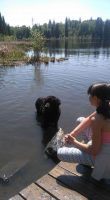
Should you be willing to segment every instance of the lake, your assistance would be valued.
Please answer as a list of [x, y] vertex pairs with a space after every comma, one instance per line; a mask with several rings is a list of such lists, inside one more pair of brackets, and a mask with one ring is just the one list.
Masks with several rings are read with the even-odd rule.
[[43, 96], [53, 95], [57, 97], [61, 100], [61, 115], [59, 121], [59, 127], [63, 128], [65, 132], [69, 132], [74, 126], [76, 118], [80, 116], [85, 116], [91, 113], [93, 110], [89, 103], [87, 93], [87, 88], [91, 83], [99, 81], [110, 81], [110, 47], [87, 47], [82, 46], [81, 48], [79, 47], [64, 49], [66, 48], [49, 49], [49, 55], [57, 57], [66, 57], [69, 59], [61, 62], [50, 63], [47, 65], [43, 64], [39, 65], [26, 65], [11, 67], [0, 67], [0, 168], [12, 160], [25, 159], [30, 161], [27, 166], [17, 174], [7, 186], [0, 184], [0, 196], [2, 200], [7, 199], [15, 194], [26, 186], [46, 173], [54, 167], [55, 163], [44, 155], [44, 147], [42, 143], [42, 137], [43, 139], [42, 131], [35, 118], [35, 107], [34, 105], [37, 98]]

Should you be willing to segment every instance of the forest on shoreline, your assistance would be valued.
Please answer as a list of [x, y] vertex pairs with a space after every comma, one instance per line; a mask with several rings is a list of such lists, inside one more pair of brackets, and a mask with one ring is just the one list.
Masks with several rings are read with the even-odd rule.
[[104, 42], [110, 42], [110, 20], [108, 19], [104, 21], [99, 17], [95, 20], [91, 18], [92, 19], [81, 21], [81, 19], [77, 20], [72, 20], [66, 17], [65, 19], [65, 23], [58, 23], [54, 21], [49, 20], [49, 22], [42, 25], [38, 24], [34, 24], [32, 27], [28, 27], [24, 25], [23, 26], [19, 26], [13, 27], [6, 23], [5, 18], [0, 14], [0, 41], [11, 40], [11, 41], [16, 40], [30, 40], [32, 35], [32, 32], [37, 31], [42, 33], [46, 39], [69, 39], [69, 38], [77, 40], [82, 40], [80, 41], [87, 40], [93, 42], [97, 41]]

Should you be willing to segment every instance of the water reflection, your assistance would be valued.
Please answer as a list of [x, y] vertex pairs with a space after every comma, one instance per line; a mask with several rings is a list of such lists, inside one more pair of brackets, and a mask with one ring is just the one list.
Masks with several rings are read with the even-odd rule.
[[92, 48], [88, 49], [73, 49], [75, 50], [71, 49], [66, 49], [66, 48], [62, 50], [58, 49], [49, 49], [48, 55], [51, 57], [61, 57], [59, 56], [63, 57], [67, 57], [66, 58], [73, 55], [81, 56], [85, 55], [90, 56], [92, 55], [97, 58], [98, 58], [102, 53], [105, 58], [105, 56], [109, 57], [110, 55], [110, 48], [106, 48], [102, 50], [102, 48], [90, 49]]
[[7, 75], [9, 67], [7, 67], [1, 66], [0, 69], [0, 88], [2, 88], [5, 82], [5, 76]]
[[59, 55], [66, 57], [70, 56], [71, 55], [77, 55], [79, 56], [84, 54], [85, 56], [85, 54], [89, 56], [90, 55], [94, 55], [94, 57], [97, 57], [102, 53], [108, 57], [110, 54], [110, 44], [103, 43], [105, 44], [100, 43], [96, 42], [98, 43], [93, 42], [95, 43], [81, 42], [76, 42], [75, 44], [74, 40], [49, 40], [51, 41], [47, 41], [48, 53], [50, 57], [54, 56], [55, 57]]
[[[110, 44], [95, 43], [91, 43], [85, 42], [87, 43], [77, 42], [76, 43], [72, 40], [48, 40], [46, 44], [46, 49], [49, 49], [45, 51], [47, 52], [42, 52], [43, 57], [44, 55], [52, 57], [66, 57], [66, 58], [73, 55], [81, 56], [84, 55], [88, 55], [88, 56], [92, 55], [96, 58], [97, 58], [102, 54], [105, 58], [105, 56], [109, 57], [110, 55]], [[32, 52], [34, 51], [32, 50], [27, 53], [29, 55], [27, 56], [31, 56], [35, 53]], [[39, 63], [35, 65], [39, 66], [41, 64]]]
[[58, 40], [58, 39], [56, 40], [48, 40], [47, 43], [47, 47], [51, 49], [53, 48], [54, 49], [60, 49], [58, 48], [62, 49], [67, 48], [65, 49], [70, 49], [85, 48], [99, 48], [103, 47], [103, 48], [107, 47], [106, 48], [110, 47], [110, 43], [108, 42], [109, 43], [103, 42], [105, 43], [99, 42], [92, 42], [84, 41], [84, 42], [71, 39], [68, 40], [68, 39], [63, 40], [65, 39], [60, 40], [62, 39]]

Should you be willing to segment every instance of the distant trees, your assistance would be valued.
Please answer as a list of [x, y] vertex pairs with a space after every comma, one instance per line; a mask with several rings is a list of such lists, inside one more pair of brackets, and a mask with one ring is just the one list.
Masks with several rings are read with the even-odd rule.
[[6, 23], [4, 18], [1, 14], [0, 12], [0, 35], [10, 35], [11, 34], [10, 30], [10, 26]]
[[65, 22], [65, 26], [64, 24], [65, 32], [65, 37], [67, 38], [68, 37], [69, 29], [69, 21], [66, 17]]
[[103, 40], [103, 35], [104, 37], [103, 33], [104, 35], [104, 29], [105, 25], [102, 19], [101, 18], [97, 18], [97, 20], [95, 20], [93, 33], [92, 36], [93, 39], [97, 40], [97, 39], [101, 41]]
[[30, 28], [25, 26], [20, 26], [22, 27], [11, 27], [11, 32], [13, 36], [14, 34], [15, 38], [17, 38], [18, 40], [29, 39], [31, 36], [31, 29]]
[[15, 38], [18, 40], [32, 39], [32, 34], [34, 31], [42, 33], [45, 37], [47, 39], [65, 39], [70, 38], [82, 40], [97, 41], [106, 42], [110, 42], [110, 20], [108, 19], [105, 21], [101, 20], [103, 19], [99, 17], [95, 20], [92, 19], [81, 21], [81, 19], [77, 20], [71, 19], [66, 17], [64, 23], [60, 22], [61, 23], [57, 23], [54, 21], [49, 20], [49, 22], [42, 25], [34, 24], [32, 28], [24, 26], [18, 27], [10, 27], [5, 21], [4, 17], [0, 15], [0, 36], [8, 35], [12, 37], [10, 38]]
[[67, 38], [87, 39], [94, 41], [98, 40], [99, 41], [110, 41], [110, 20], [103, 21], [101, 18], [96, 18], [98, 19], [94, 20], [92, 18], [88, 20], [81, 21], [81, 19], [77, 20], [70, 20], [70, 19], [66, 17], [64, 25], [63, 23], [55, 23], [55, 21], [54, 20], [52, 23], [50, 19], [48, 24], [46, 23], [42, 25], [36, 25], [36, 24], [31, 28], [35, 30], [35, 29], [42, 32], [47, 39], [52, 39], [52, 38], [56, 39]]
[[104, 26], [104, 31], [103, 35], [104, 41], [110, 41], [110, 20], [106, 20]]

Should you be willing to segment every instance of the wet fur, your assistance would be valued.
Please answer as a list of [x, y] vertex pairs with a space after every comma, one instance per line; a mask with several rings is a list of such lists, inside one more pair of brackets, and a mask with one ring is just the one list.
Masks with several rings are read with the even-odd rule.
[[51, 126], [56, 127], [57, 127], [58, 122], [60, 115], [61, 111], [59, 105], [60, 107], [61, 102], [60, 101], [57, 97], [53, 96], [49, 96], [45, 97], [41, 97], [36, 100], [35, 105], [37, 112], [36, 118], [43, 128], [47, 128]]

